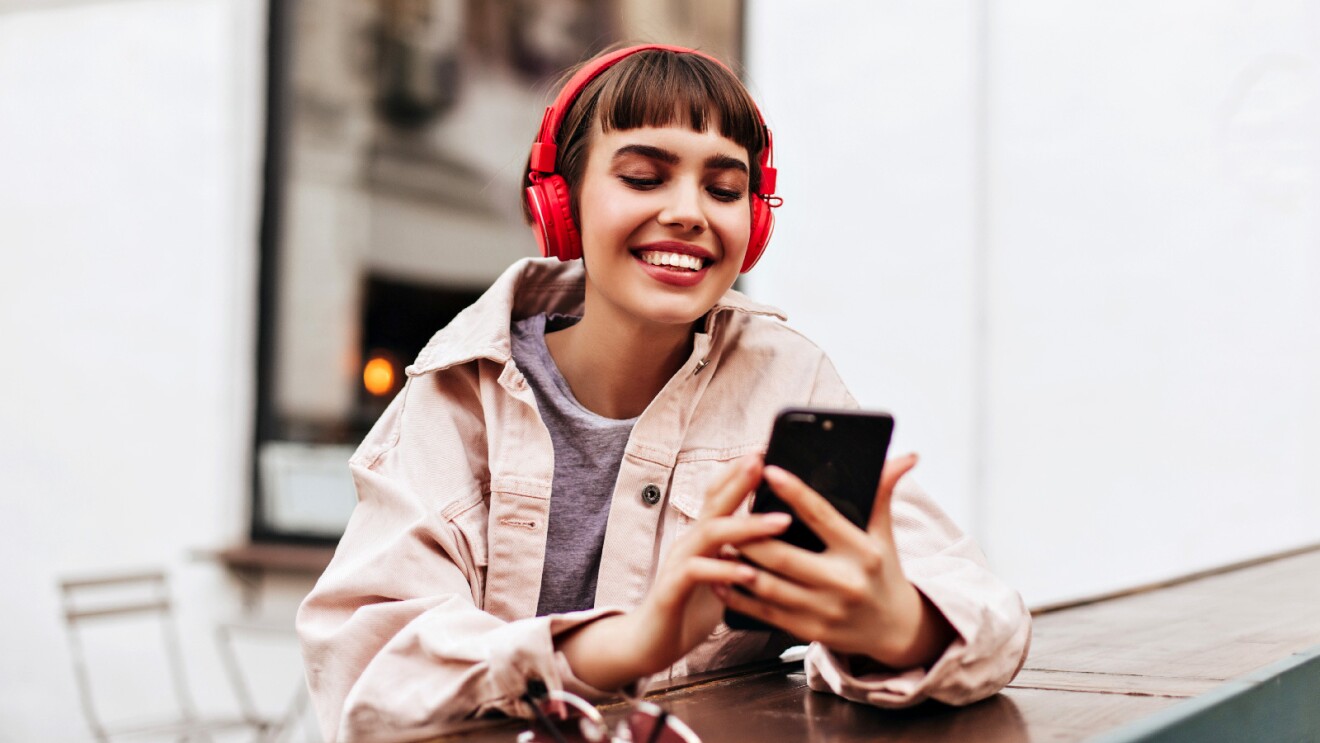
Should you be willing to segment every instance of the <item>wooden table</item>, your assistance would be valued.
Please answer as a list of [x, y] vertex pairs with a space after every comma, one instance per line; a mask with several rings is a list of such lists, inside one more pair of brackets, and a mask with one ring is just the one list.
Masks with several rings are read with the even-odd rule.
[[[1314, 549], [1154, 589], [1036, 615], [1032, 652], [1024, 669], [1004, 693], [962, 709], [929, 703], [910, 710], [887, 711], [808, 691], [800, 663], [703, 680], [649, 697], [688, 723], [708, 743], [769, 743], [773, 741], [1074, 741], [1087, 739], [1157, 715], [1173, 718], [1189, 698], [1222, 695], [1226, 682], [1320, 645], [1320, 549]], [[510, 740], [526, 723], [507, 723], [459, 738], [464, 742]], [[617, 704], [600, 707], [609, 721], [626, 713], [626, 706]], [[1307, 665], [1313, 681], [1320, 678], [1320, 655]]]

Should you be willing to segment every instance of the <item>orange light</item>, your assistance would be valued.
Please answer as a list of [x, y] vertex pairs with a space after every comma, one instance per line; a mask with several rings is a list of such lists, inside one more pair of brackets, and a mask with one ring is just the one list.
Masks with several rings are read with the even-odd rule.
[[379, 355], [370, 359], [365, 365], [363, 375], [363, 382], [365, 387], [372, 395], [379, 396], [387, 395], [393, 390], [395, 378], [395, 372], [393, 364], [387, 359]]

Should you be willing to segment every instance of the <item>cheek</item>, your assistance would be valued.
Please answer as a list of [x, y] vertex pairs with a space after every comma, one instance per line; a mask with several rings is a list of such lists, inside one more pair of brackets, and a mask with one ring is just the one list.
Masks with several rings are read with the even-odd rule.
[[742, 207], [722, 212], [718, 224], [721, 240], [726, 250], [737, 251], [744, 251], [750, 238], [751, 226], [751, 217], [750, 206], [742, 206]]
[[579, 214], [578, 225], [584, 246], [604, 241], [616, 240], [630, 233], [637, 225], [637, 220], [630, 214], [629, 205], [626, 199], [612, 198], [605, 194], [584, 189], [579, 204]]

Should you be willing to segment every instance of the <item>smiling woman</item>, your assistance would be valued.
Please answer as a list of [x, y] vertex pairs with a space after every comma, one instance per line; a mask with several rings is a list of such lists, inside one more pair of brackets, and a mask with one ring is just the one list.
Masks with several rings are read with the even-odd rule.
[[[653, 676], [694, 673], [772, 658], [797, 640], [814, 643], [805, 663], [812, 687], [882, 706], [903, 706], [931, 698], [962, 705], [993, 693], [1010, 679], [1024, 658], [1031, 624], [1019, 596], [988, 573], [980, 552], [906, 475], [917, 459], [903, 456], [885, 464], [869, 525], [849, 523], [807, 485], [759, 460], [774, 413], [786, 406], [857, 407], [827, 358], [778, 314], [730, 289], [737, 276], [755, 264], [769, 240], [775, 180], [769, 131], [741, 83], [723, 63], [692, 49], [650, 44], [602, 54], [573, 73], [543, 119], [525, 177], [528, 211], [546, 259], [521, 261], [433, 339], [408, 369], [408, 380], [350, 462], [360, 499], [334, 560], [300, 609], [299, 624], [312, 691], [327, 739], [422, 737], [446, 733], [471, 717], [496, 712], [526, 716], [529, 682], [595, 699], [642, 686]], [[763, 479], [826, 544], [818, 554], [775, 540], [793, 520], [784, 513], [748, 514], [741, 505]], [[776, 631], [732, 631], [721, 622], [726, 606], [763, 621]], [[766, 568], [730, 558], [741, 549]]]

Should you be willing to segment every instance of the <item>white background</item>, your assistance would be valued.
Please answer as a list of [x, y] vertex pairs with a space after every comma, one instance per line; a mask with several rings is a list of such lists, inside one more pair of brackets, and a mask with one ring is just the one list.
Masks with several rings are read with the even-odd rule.
[[1313, 2], [866, 3], [779, 4], [749, 17], [750, 74], [774, 128], [784, 198], [773, 246], [747, 284], [754, 296], [778, 304], [833, 356], [862, 403], [894, 411], [900, 446], [923, 454], [918, 473], [933, 495], [980, 539], [999, 571], [1035, 605], [1104, 592], [1320, 541], [1320, 157], [1320, 6]]
[[[1085, 596], [1320, 540], [1320, 250], [1318, 176], [1320, 10], [1314, 2], [1169, 3], [749, 3], [749, 78], [775, 130], [784, 204], [771, 250], [746, 285], [755, 297], [779, 305], [831, 354], [861, 400], [898, 416], [901, 447], [922, 452], [921, 480], [981, 540], [998, 569], [1035, 604]], [[255, 344], [256, 233], [260, 192], [265, 9], [258, 0], [0, 1], [0, 492], [5, 610], [0, 617], [0, 741], [84, 740], [54, 586], [57, 576], [151, 565], [171, 568], [195, 693], [211, 711], [233, 709], [206, 629], [238, 608], [237, 583], [190, 551], [237, 542], [245, 532]], [[130, 692], [150, 681], [140, 658], [122, 649], [108, 713], [130, 709]], [[268, 614], [289, 617], [306, 584], [276, 581], [266, 593]], [[273, 650], [261, 673], [275, 678], [289, 669]]]

